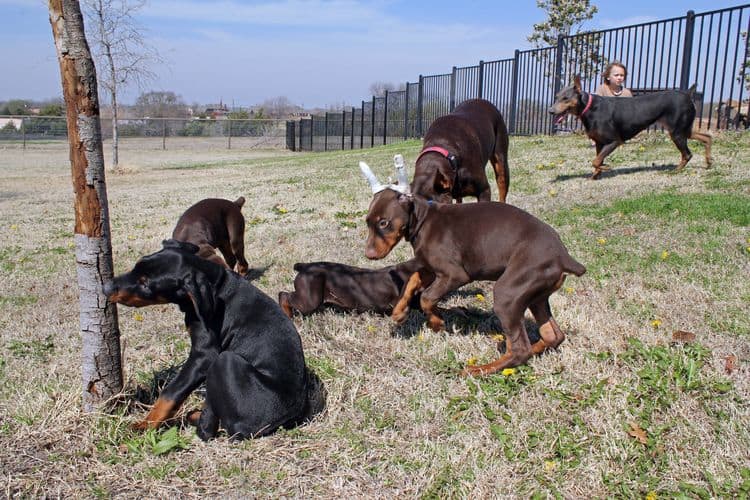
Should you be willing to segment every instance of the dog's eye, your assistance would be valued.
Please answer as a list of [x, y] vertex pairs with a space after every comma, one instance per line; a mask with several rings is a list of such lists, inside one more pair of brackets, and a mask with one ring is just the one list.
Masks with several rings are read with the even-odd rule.
[[390, 221], [386, 219], [381, 219], [380, 221], [379, 219], [378, 225], [380, 229], [385, 229], [389, 227], [390, 225]]

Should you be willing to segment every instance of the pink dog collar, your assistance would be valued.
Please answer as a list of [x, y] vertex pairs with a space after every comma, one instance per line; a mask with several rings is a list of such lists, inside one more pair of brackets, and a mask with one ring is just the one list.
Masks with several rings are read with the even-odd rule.
[[583, 116], [591, 107], [593, 99], [593, 94], [589, 93], [589, 95], [587, 103], [584, 109], [580, 114], [579, 116]]

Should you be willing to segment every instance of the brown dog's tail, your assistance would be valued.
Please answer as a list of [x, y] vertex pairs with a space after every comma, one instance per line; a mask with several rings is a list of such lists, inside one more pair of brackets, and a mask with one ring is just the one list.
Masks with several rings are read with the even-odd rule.
[[241, 208], [244, 204], [245, 202], [245, 198], [241, 196], [238, 199], [233, 202], [236, 205]]
[[565, 272], [573, 274], [576, 276], [582, 276], [586, 272], [586, 268], [581, 264], [574, 259], [569, 255], [567, 255], [563, 262], [563, 268]]

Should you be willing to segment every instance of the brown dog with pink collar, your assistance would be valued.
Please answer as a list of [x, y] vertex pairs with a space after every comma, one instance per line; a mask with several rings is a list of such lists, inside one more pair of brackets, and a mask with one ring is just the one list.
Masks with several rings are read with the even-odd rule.
[[472, 99], [463, 102], [450, 114], [437, 118], [429, 128], [424, 138], [422, 150], [415, 163], [415, 171], [411, 187], [412, 193], [440, 202], [449, 202], [455, 198], [460, 204], [464, 196], [474, 196], [479, 201], [491, 201], [491, 190], [485, 170], [488, 160], [493, 165], [500, 201], [505, 202], [509, 185], [508, 152], [509, 140], [506, 126], [501, 114], [491, 102], [481, 99]]

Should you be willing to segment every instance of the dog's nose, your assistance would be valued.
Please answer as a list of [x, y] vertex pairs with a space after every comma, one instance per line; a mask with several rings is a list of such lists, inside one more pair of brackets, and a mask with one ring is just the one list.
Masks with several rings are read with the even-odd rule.
[[109, 281], [104, 284], [103, 288], [103, 292], [105, 296], [109, 297], [114, 291], [115, 287], [114, 288], [114, 283], [113, 281]]

